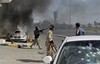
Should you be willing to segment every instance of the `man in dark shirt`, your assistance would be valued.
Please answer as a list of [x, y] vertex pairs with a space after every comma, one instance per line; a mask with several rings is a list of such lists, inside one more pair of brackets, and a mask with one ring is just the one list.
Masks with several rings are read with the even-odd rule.
[[39, 44], [38, 39], [40, 35], [40, 34], [42, 31], [43, 30], [39, 30], [38, 27], [35, 27], [34, 34], [35, 37], [33, 38], [35, 39], [31, 45], [30, 47], [32, 48], [32, 46], [36, 44], [36, 42], [40, 50], [41, 48]]

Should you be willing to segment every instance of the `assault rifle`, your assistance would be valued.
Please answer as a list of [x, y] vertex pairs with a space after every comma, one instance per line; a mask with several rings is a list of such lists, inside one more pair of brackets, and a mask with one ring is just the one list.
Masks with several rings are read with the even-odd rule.
[[45, 28], [40, 30], [39, 31], [43, 33], [44, 29], [45, 30], [49, 28]]

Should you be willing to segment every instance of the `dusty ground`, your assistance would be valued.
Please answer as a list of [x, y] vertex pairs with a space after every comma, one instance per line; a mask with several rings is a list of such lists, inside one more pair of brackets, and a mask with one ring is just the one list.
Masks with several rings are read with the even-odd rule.
[[[20, 48], [8, 46], [0, 46], [0, 64], [44, 64], [42, 60], [44, 56], [45, 58], [46, 55], [46, 53], [45, 40], [46, 39], [45, 35], [41, 35], [39, 41], [42, 48], [43, 49], [40, 49], [36, 46], [32, 47], [34, 48], [32, 49], [28, 47], [24, 48]], [[63, 38], [56, 37], [55, 36], [54, 40], [57, 46], [58, 48], [61, 43], [62, 39]]]

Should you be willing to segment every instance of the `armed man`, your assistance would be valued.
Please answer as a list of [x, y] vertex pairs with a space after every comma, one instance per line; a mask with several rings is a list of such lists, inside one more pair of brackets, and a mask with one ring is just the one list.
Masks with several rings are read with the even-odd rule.
[[36, 26], [34, 32], [34, 37], [35, 35], [34, 40], [31, 45], [30, 47], [31, 49], [33, 45], [37, 44], [40, 50], [41, 49], [42, 49], [39, 44], [38, 40], [41, 32], [42, 34], [45, 29], [38, 30], [40, 29]]

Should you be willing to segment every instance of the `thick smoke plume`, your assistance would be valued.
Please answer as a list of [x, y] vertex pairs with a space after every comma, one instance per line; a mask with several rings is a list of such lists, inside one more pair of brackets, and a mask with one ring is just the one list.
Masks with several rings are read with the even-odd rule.
[[[53, 22], [54, 18], [53, 16], [53, 12], [56, 11], [58, 12], [57, 21], [58, 23], [62, 23], [64, 22], [68, 24], [70, 23], [75, 24], [75, 22], [85, 23], [84, 24], [91, 22], [90, 23], [92, 22], [92, 24], [94, 20], [96, 21], [100, 21], [100, 0], [14, 0], [9, 4], [3, 4], [3, 7], [0, 8], [0, 27], [2, 27], [4, 31], [7, 29], [9, 30], [8, 27], [12, 27], [15, 29], [19, 24], [29, 26], [32, 24], [33, 20], [35, 21], [33, 22], [38, 22], [43, 20], [47, 20], [46, 19], [52, 22]], [[9, 28], [11, 29], [13, 28]]]
[[43, 11], [44, 13], [51, 1], [52, 0], [12, 0], [12, 2], [8, 4], [6, 3], [7, 4], [2, 4], [2, 7], [0, 9], [0, 25], [2, 28], [1, 27], [2, 30], [0, 31], [8, 31], [15, 30], [19, 24], [25, 25], [26, 26], [30, 26], [32, 24], [33, 20], [33, 18], [31, 16], [34, 10], [37, 9], [37, 12], [42, 13]]

